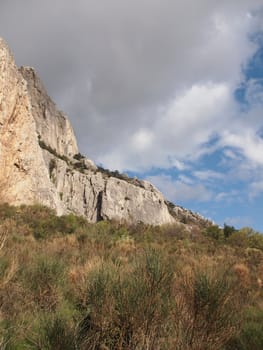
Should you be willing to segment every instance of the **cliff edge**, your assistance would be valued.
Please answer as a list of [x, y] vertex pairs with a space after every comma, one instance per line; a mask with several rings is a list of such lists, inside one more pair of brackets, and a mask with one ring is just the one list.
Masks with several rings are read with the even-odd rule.
[[27, 67], [17, 68], [12, 55], [4, 40], [0, 38], [0, 201], [15, 205], [40, 203], [55, 209], [58, 214], [73, 213], [84, 216], [92, 222], [115, 219], [122, 221], [135, 222], [141, 221], [145, 223], [156, 225], [175, 222], [175, 218], [170, 213], [166, 202], [162, 194], [152, 185], [148, 182], [130, 178], [98, 168], [92, 161], [80, 155], [73, 130], [67, 117], [58, 109], [47, 93], [42, 83], [33, 68]]

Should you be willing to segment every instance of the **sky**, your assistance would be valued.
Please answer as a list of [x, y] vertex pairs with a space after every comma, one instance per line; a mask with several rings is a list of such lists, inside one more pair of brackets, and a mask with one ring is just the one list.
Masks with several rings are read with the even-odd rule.
[[263, 233], [263, 5], [261, 0], [51, 0], [0, 0], [0, 36], [6, 40], [14, 54], [17, 65], [33, 66], [43, 81], [49, 94], [60, 108], [68, 115], [76, 133], [81, 153], [106, 168], [127, 173], [150, 181], [162, 191], [167, 199], [186, 208], [196, 211], [221, 225], [225, 223], [237, 227], [250, 226]]

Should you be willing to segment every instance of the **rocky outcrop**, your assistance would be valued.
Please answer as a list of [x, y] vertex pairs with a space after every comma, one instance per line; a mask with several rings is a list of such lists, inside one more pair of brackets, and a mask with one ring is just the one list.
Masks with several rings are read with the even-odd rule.
[[21, 67], [19, 71], [27, 83], [27, 89], [32, 112], [36, 126], [38, 137], [47, 145], [56, 151], [61, 156], [72, 157], [79, 152], [78, 151], [77, 142], [72, 128], [68, 119], [62, 112], [58, 110], [53, 102], [48, 95], [42, 83], [34, 70], [29, 67]]
[[49, 176], [43, 157], [43, 153], [38, 143], [36, 124], [32, 114], [32, 108], [26, 82], [15, 66], [13, 58], [7, 46], [4, 41], [0, 38], [0, 196], [1, 200], [13, 204], [17, 204], [39, 202], [54, 208], [60, 205], [54, 188], [48, 188]]
[[5, 42], [0, 38], [0, 200], [14, 205], [40, 203], [55, 209], [58, 214], [73, 213], [84, 216], [92, 222], [115, 219], [122, 221], [136, 222], [140, 221], [155, 225], [175, 222], [174, 218], [170, 213], [167, 205], [161, 193], [148, 182], [131, 179], [116, 172], [112, 173], [99, 168], [90, 160], [80, 155], [74, 133], [67, 117], [59, 111], [47, 94], [40, 80], [32, 68], [24, 67], [17, 69], [12, 56]]
[[206, 228], [210, 226], [215, 224], [215, 223], [199, 214], [187, 209], [180, 206], [174, 204], [168, 201], [166, 201], [170, 214], [178, 221], [184, 224], [192, 227], [193, 226], [197, 226], [201, 228]]

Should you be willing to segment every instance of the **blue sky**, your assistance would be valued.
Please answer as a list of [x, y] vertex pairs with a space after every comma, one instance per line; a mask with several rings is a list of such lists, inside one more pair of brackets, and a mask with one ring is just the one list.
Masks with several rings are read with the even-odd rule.
[[0, 4], [0, 34], [8, 43], [15, 56], [18, 65], [29, 65], [35, 67], [57, 105], [69, 116], [77, 136], [81, 153], [107, 168], [119, 170], [150, 181], [158, 187], [169, 200], [192, 210], [197, 211], [221, 225], [225, 223], [240, 227], [249, 225], [263, 233], [262, 209], [263, 205], [263, 0], [99, 0], [62, 0], [39, 2], [32, 0], [2, 0]]
[[[263, 232], [263, 221], [262, 217], [263, 201], [263, 172], [262, 163], [263, 156], [261, 152], [259, 162], [247, 158], [239, 145], [235, 147], [220, 144], [220, 137], [214, 136], [204, 145], [206, 152], [195, 160], [184, 158], [182, 167], [152, 168], [140, 173], [128, 171], [128, 175], [142, 177], [154, 183], [165, 193], [167, 198], [186, 208], [190, 208], [213, 220], [220, 225], [226, 223], [236, 227], [251, 226], [255, 229]], [[254, 144], [255, 152], [262, 151], [263, 127], [263, 33], [257, 32], [251, 40], [256, 41], [258, 47], [245, 65], [241, 67], [242, 78], [233, 91], [233, 97], [237, 103], [238, 111], [240, 118], [246, 118], [256, 108], [260, 121], [254, 130], [254, 135], [258, 140], [259, 144]]]
[[[213, 220], [220, 225], [226, 223], [237, 227], [250, 226], [263, 233], [263, 221], [262, 217], [263, 201], [263, 176], [261, 164], [251, 163], [239, 148], [227, 146], [214, 148], [218, 141], [216, 138], [209, 141], [206, 146], [209, 150], [207, 154], [200, 157], [197, 162], [189, 162], [184, 170], [176, 167], [166, 169], [154, 168], [143, 173], [143, 177], [154, 183], [165, 192], [166, 196], [178, 204], [196, 211]], [[237, 86], [233, 93], [240, 110], [240, 115], [246, 115], [256, 107], [260, 107], [261, 122], [254, 131], [256, 136], [263, 140], [263, 33], [255, 33], [258, 47], [245, 66], [242, 67], [243, 78]], [[130, 173], [130, 175], [140, 176], [140, 173]], [[252, 84], [256, 91], [249, 91]], [[262, 140], [259, 146], [262, 152]], [[258, 151], [256, 144], [254, 152]]]

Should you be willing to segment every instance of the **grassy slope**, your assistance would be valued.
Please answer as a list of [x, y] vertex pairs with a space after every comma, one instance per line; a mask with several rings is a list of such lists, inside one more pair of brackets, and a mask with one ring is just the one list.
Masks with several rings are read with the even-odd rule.
[[131, 226], [105, 222], [90, 225], [83, 219], [72, 215], [57, 217], [52, 210], [38, 206], [14, 208], [7, 205], [0, 205], [0, 349], [147, 349], [204, 350], [229, 349], [258, 350], [263, 348], [263, 237], [250, 229], [236, 231], [222, 230], [217, 227], [211, 227], [203, 232], [196, 226], [187, 231], [183, 225], [153, 227], [140, 224]]

